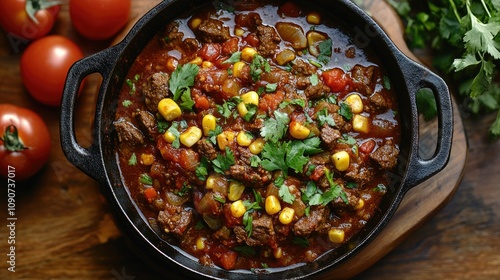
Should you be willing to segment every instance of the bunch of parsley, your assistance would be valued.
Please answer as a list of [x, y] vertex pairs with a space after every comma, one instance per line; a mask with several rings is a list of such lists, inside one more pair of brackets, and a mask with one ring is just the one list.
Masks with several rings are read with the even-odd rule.
[[432, 49], [434, 58], [433, 66], [447, 77], [455, 86], [458, 93], [465, 98], [468, 108], [472, 113], [479, 114], [497, 111], [497, 116], [490, 128], [490, 134], [497, 139], [500, 135], [500, 88], [495, 67], [500, 63], [500, 0], [432, 0], [426, 1], [388, 0], [406, 23], [406, 39], [411, 49]]

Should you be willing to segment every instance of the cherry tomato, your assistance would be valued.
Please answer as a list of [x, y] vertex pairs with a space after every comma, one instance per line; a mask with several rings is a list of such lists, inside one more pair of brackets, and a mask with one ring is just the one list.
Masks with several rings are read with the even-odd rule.
[[51, 139], [47, 126], [40, 116], [31, 110], [8, 104], [0, 104], [0, 175], [7, 178], [10, 173], [16, 176], [11, 179], [20, 180], [25, 180], [31, 177], [41, 169], [49, 159], [51, 147]]
[[42, 0], [0, 0], [0, 24], [6, 32], [11, 33], [28, 40], [32, 40], [40, 38], [48, 34], [53, 27], [58, 15], [61, 6], [56, 1]]
[[61, 102], [62, 94], [67, 74], [69, 69], [75, 62], [83, 57], [83, 53], [79, 47], [70, 40], [62, 36], [56, 35], [51, 35], [37, 40], [31, 43], [26, 49], [22, 55], [20, 68], [21, 76], [23, 83], [32, 97], [44, 104], [51, 106], [59, 106]]
[[129, 18], [131, 7], [131, 0], [70, 0], [69, 5], [69, 9], [71, 20], [76, 30], [83, 36], [92, 40], [102, 40], [110, 38], [123, 28], [127, 22]]

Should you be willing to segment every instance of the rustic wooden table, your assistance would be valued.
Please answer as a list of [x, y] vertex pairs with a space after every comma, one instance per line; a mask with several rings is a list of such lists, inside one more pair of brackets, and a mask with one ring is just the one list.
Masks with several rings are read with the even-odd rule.
[[[500, 279], [500, 173], [498, 169], [500, 162], [500, 141], [490, 141], [487, 137], [487, 130], [494, 118], [494, 114], [478, 118], [463, 111], [459, 101], [456, 107], [455, 140], [450, 164], [443, 173], [412, 190], [403, 202], [400, 209], [379, 239], [361, 256], [350, 262], [344, 272], [339, 272], [336, 276], [372, 279]], [[158, 275], [128, 249], [97, 184], [66, 161], [59, 144], [59, 109], [40, 105], [32, 99], [22, 85], [19, 73], [19, 62], [23, 46], [14, 47], [5, 32], [0, 31], [0, 103], [10, 103], [33, 109], [41, 115], [48, 124], [52, 137], [52, 153], [48, 164], [35, 178], [16, 187], [16, 214], [18, 218], [16, 230], [16, 273], [8, 272], [7, 256], [9, 249], [6, 239], [9, 233], [6, 226], [0, 226], [0, 279], [161, 279]], [[90, 136], [94, 102], [100, 79], [99, 75], [94, 74], [89, 77], [77, 107], [78, 115], [76, 122], [77, 136], [82, 145], [90, 144], [92, 140]], [[71, 26], [67, 5], [63, 5], [56, 25], [52, 33], [65, 35], [76, 42], [88, 56], [116, 42], [117, 38], [101, 42], [89, 41], [78, 35]], [[403, 50], [405, 45], [397, 35], [401, 30], [395, 16], [381, 0], [367, 0], [367, 8]], [[134, 0], [131, 17], [133, 21], [160, 0]], [[1, 208], [6, 210], [6, 194], [0, 196]], [[419, 54], [416, 59], [429, 62], [429, 57]], [[6, 211], [0, 210], [0, 220], [6, 221]], [[326, 279], [335, 278], [330, 274]]]

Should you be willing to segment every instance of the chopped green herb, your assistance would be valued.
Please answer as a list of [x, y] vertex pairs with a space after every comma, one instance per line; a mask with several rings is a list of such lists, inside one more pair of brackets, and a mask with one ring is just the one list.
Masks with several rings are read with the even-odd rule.
[[133, 104], [133, 102], [127, 99], [128, 100], [124, 100], [122, 103], [122, 104], [124, 107], [128, 107]]
[[165, 133], [167, 131], [169, 124], [167, 121], [163, 120], [158, 120], [157, 123], [157, 128], [159, 133]]
[[129, 159], [128, 161], [128, 165], [131, 165], [132, 166], [137, 164], [137, 158], [135, 153], [132, 153], [132, 154]]
[[279, 108], [283, 109], [289, 105], [297, 105], [303, 108], [306, 106], [305, 100], [303, 99], [294, 99], [292, 100], [286, 100], [280, 103]]
[[284, 184], [283, 184], [279, 186], [279, 195], [282, 200], [287, 203], [291, 204], [294, 202], [295, 198], [290, 192], [288, 186], [287, 186]]
[[340, 197], [347, 205], [348, 201], [347, 194], [343, 191], [342, 187], [333, 181], [333, 175], [328, 168], [325, 168], [325, 175], [329, 184], [330, 188], [330, 189], [323, 194], [323, 205], [325, 205], [336, 199]]
[[178, 129], [179, 122], [173, 122], [169, 129], [166, 131], [174, 135], [175, 139], [172, 143], [171, 142], [173, 148], [177, 148], [176, 149], [180, 147], [180, 133]]
[[318, 44], [319, 52], [318, 61], [324, 64], [326, 64], [330, 61], [332, 54], [332, 46], [333, 44], [331, 39], [329, 38], [325, 40]]
[[319, 79], [317, 74], [314, 74], [310, 76], [310, 81], [312, 86], [316, 86], [319, 82]]
[[217, 139], [216, 139], [218, 135], [222, 133], [223, 131], [222, 127], [218, 125], [217, 124], [215, 130], [210, 130], [208, 134], [208, 139], [212, 144], [216, 145], [217, 143]]
[[292, 240], [292, 243], [300, 246], [306, 248], [309, 246], [309, 242], [306, 238], [297, 236], [294, 236]]
[[340, 105], [340, 107], [339, 114], [345, 118], [346, 119], [350, 121], [353, 115], [353, 114], [350, 107], [347, 103], [342, 102]]
[[383, 184], [378, 184], [374, 189], [374, 191], [382, 193], [386, 193], [387, 189], [385, 185]]
[[239, 61], [240, 61], [241, 56], [241, 52], [240, 51], [236, 51], [238, 52], [235, 52], [226, 60], [222, 62], [223, 64], [230, 63], [235, 63]]
[[151, 185], [153, 184], [153, 180], [152, 177], [151, 177], [147, 174], [146, 173], [142, 173], [139, 178], [140, 182], [146, 185]]
[[221, 203], [225, 203], [226, 201], [224, 197], [218, 195], [214, 195], [214, 200]]
[[233, 247], [233, 250], [240, 253], [242, 256], [247, 257], [255, 256], [257, 254], [254, 247], [248, 246], [242, 245], [244, 246], [237, 246]]
[[197, 167], [195, 171], [195, 174], [199, 180], [204, 181], [207, 179], [208, 174], [209, 162], [207, 158], [206, 157], [202, 157], [200, 161], [200, 163]]
[[317, 112], [317, 117], [319, 126], [323, 126], [325, 123], [332, 127], [336, 127], [336, 125], [335, 121], [331, 115], [328, 112], [327, 108], [324, 108]]
[[277, 83], [268, 83], [270, 84], [266, 84], [265, 88], [265, 92], [272, 93], [270, 92], [275, 92], [277, 88], [278, 83], [277, 85]]
[[192, 98], [191, 96], [191, 92], [189, 88], [186, 88], [181, 95], [181, 97], [180, 97], [182, 102], [179, 104], [180, 108], [186, 110], [191, 111], [195, 103]]
[[250, 65], [250, 74], [252, 78], [253, 81], [256, 82], [260, 80], [262, 74], [265, 73], [269, 73], [271, 69], [270, 66], [269, 62], [262, 56], [258, 54], [255, 54], [253, 59]]
[[274, 111], [274, 118], [270, 118], [264, 121], [264, 125], [261, 130], [260, 134], [266, 141], [275, 142], [279, 141], [285, 134], [287, 130], [287, 125], [289, 124], [290, 120], [287, 114], [279, 111]]
[[258, 167], [260, 165], [261, 161], [261, 159], [256, 155], [252, 155], [254, 156], [250, 157], [250, 166], [253, 167]]
[[188, 63], [181, 66], [178, 66], [171, 76], [169, 82], [169, 88], [173, 95], [173, 100], [176, 101], [187, 91], [189, 91], [189, 87], [194, 86], [194, 80], [199, 70], [199, 68], [196, 64]]
[[223, 174], [227, 170], [233, 165], [235, 164], [234, 154], [233, 153], [229, 148], [230, 147], [226, 147], [224, 155], [220, 154], [212, 161], [213, 167], [215, 172]]

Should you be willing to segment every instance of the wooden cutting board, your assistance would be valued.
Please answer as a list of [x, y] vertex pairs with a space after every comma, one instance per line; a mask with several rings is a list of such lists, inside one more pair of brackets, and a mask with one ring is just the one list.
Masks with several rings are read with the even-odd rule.
[[[318, 279], [346, 279], [351, 278], [369, 267], [388, 253], [399, 244], [410, 233], [421, 225], [442, 207], [452, 196], [458, 186], [464, 171], [467, 154], [467, 143], [461, 118], [455, 100], [453, 100], [454, 112], [454, 140], [450, 160], [446, 168], [435, 176], [410, 190], [406, 195], [394, 216], [378, 237], [356, 256], [328, 274], [319, 276]], [[381, 26], [400, 50], [412, 59], [425, 65], [425, 57], [419, 59], [409, 49], [404, 39], [403, 34], [404, 27], [394, 9], [385, 0], [364, 0], [355, 2], [372, 16], [375, 21]], [[420, 122], [421, 129], [420, 148], [422, 156], [432, 156], [437, 135], [437, 121], [426, 122], [421, 117]], [[146, 12], [159, 1], [150, 1], [145, 9]], [[119, 42], [122, 37], [118, 37], [115, 42]], [[125, 31], [122, 36], [126, 35]]]
[[[59, 116], [57, 110], [38, 106], [18, 90], [22, 86], [18, 78], [17, 57], [13, 56], [6, 61], [9, 67], [8, 77], [14, 94], [6, 96], [4, 101], [32, 108], [43, 114], [53, 137], [51, 157], [47, 166], [39, 175], [23, 185], [19, 184], [16, 200], [16, 214], [18, 218], [16, 225], [16, 273], [9, 273], [6, 261], [0, 261], [0, 279], [162, 279], [146, 263], [131, 253], [113, 220], [111, 210], [100, 193], [98, 184], [70, 164], [65, 158], [59, 145]], [[337, 269], [318, 279], [351, 278], [376, 262], [394, 248], [412, 232], [425, 222], [450, 200], [460, 181], [463, 173], [467, 154], [467, 145], [463, 126], [455, 103], [454, 140], [450, 162], [444, 170], [427, 181], [409, 191], [392, 219], [376, 239], [359, 254]], [[53, 32], [65, 35], [73, 39], [82, 47], [87, 55], [120, 40], [135, 21], [161, 0], [133, 0], [132, 5], [133, 19], [126, 29], [111, 42], [90, 43], [77, 35], [71, 27], [67, 6], [62, 7], [58, 24]], [[95, 75], [90, 77], [76, 107], [76, 135], [82, 146], [92, 143], [91, 131], [95, 99], [100, 79]], [[407, 48], [402, 36], [402, 26], [393, 10], [382, 0], [364, 0], [363, 6], [381, 25], [402, 51], [412, 58], [417, 59]], [[437, 126], [436, 122], [426, 123], [421, 121], [422, 126], [420, 147], [423, 153], [429, 153], [434, 147]], [[9, 252], [8, 242], [0, 242], [0, 252]], [[2, 236], [8, 236], [5, 225], [0, 230]]]

